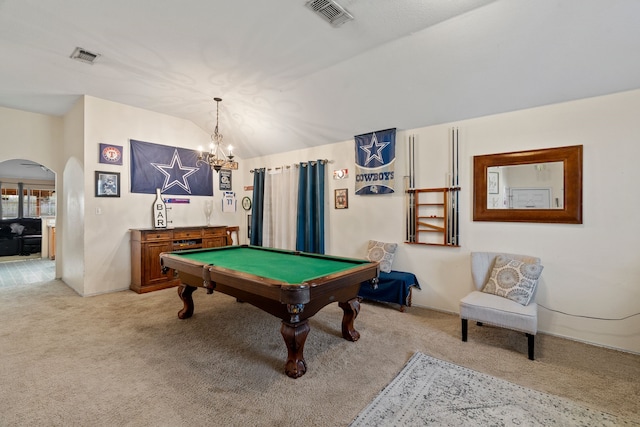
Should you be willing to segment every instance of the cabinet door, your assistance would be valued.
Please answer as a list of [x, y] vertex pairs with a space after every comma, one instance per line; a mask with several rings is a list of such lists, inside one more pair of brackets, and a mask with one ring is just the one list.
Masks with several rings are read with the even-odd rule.
[[169, 270], [167, 273], [163, 275], [160, 262], [160, 253], [172, 251], [172, 242], [150, 242], [144, 244], [143, 247], [142, 256], [144, 265], [143, 274], [143, 285], [150, 285], [165, 282], [173, 277], [173, 270]]
[[202, 243], [202, 247], [205, 248], [209, 248], [226, 246], [227, 242], [227, 240], [225, 236], [219, 236], [221, 237], [203, 238]]

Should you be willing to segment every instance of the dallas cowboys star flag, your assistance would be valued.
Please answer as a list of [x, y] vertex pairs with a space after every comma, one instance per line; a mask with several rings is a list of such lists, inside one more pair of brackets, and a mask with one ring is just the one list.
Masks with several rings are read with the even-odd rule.
[[213, 182], [211, 168], [205, 164], [199, 167], [196, 164], [198, 153], [194, 150], [167, 146], [130, 139], [131, 156], [131, 193], [140, 193], [155, 194], [157, 188], [161, 188], [161, 193], [172, 195], [213, 196]]
[[394, 192], [394, 179], [395, 145], [396, 128], [393, 128], [355, 136], [356, 154], [355, 179], [356, 177], [355, 190], [355, 195], [378, 194], [386, 194]]

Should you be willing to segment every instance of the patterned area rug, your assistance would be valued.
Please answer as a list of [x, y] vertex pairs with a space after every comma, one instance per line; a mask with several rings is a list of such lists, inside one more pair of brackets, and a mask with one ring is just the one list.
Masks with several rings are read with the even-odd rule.
[[562, 398], [522, 387], [513, 383], [434, 358], [418, 352], [408, 362], [399, 374], [350, 425], [351, 427], [364, 426], [490, 426], [603, 426], [638, 425], [609, 414], [589, 409]]

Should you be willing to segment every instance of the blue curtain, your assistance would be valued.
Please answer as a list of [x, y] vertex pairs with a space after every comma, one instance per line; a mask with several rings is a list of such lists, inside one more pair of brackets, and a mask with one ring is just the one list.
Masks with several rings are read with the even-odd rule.
[[296, 250], [315, 253], [324, 254], [324, 215], [325, 203], [324, 190], [325, 168], [324, 161], [319, 160], [317, 161], [300, 163], [299, 174], [298, 207], [296, 237]]
[[251, 227], [251, 234], [250, 243], [251, 245], [262, 246], [263, 224], [264, 191], [265, 173], [265, 168], [264, 168], [254, 170], [253, 193]]

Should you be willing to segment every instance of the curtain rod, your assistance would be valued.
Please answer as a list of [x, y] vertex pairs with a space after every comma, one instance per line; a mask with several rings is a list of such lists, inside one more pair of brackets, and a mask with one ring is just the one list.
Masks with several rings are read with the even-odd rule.
[[[268, 168], [265, 170], [269, 171], [273, 169], [274, 170], [279, 170], [285, 168], [289, 169], [292, 166], [299, 167], [300, 165], [305, 166], [306, 166], [310, 163], [315, 165], [316, 161], [307, 161], [309, 162], [305, 162], [297, 163], [292, 165], [280, 166], [273, 168]], [[322, 159], [320, 160], [321, 164], [325, 164], [329, 163], [330, 164], [334, 163], [334, 160]], [[252, 169], [248, 172], [253, 173], [254, 173], [255, 169]]]

